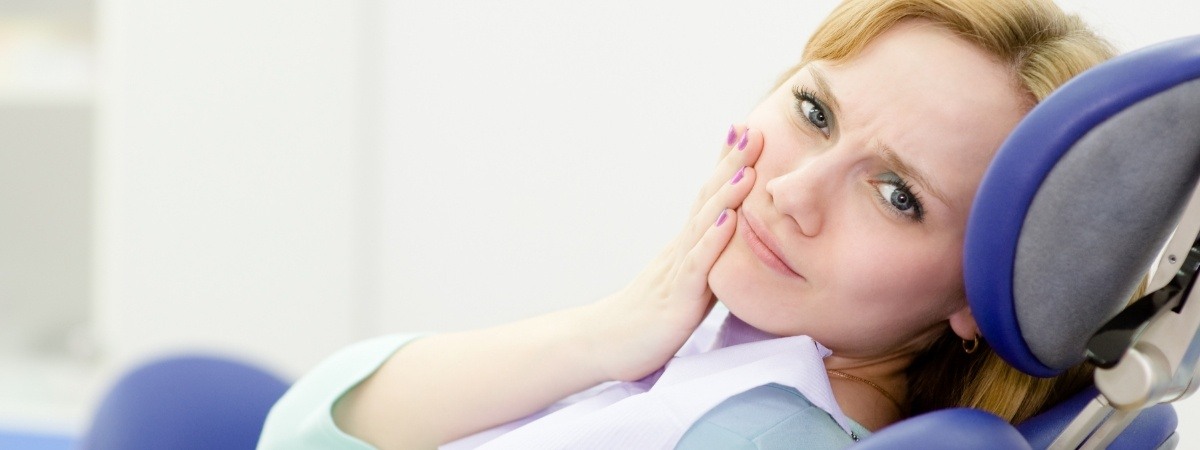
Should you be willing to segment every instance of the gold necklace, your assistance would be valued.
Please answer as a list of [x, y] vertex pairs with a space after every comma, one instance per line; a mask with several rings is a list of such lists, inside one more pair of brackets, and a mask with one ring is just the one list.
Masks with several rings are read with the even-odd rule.
[[827, 373], [833, 375], [846, 379], [863, 383], [875, 389], [893, 403], [897, 410], [903, 413], [904, 409], [898, 400], [881, 386], [869, 380], [856, 376], [848, 374], [838, 370], [830, 369], [826, 369]]

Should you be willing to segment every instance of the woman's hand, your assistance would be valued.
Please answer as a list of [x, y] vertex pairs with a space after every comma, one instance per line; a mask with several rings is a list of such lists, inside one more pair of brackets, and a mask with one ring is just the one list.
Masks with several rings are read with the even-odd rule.
[[732, 237], [737, 222], [736, 211], [754, 184], [756, 175], [753, 166], [762, 151], [762, 135], [742, 126], [733, 126], [730, 131], [715, 173], [702, 189], [691, 211], [691, 217], [679, 235], [627, 286], [620, 291], [590, 306], [584, 328], [591, 338], [592, 359], [607, 379], [636, 380], [650, 374], [668, 361], [690, 336], [716, 301], [706, 281], [711, 268]]

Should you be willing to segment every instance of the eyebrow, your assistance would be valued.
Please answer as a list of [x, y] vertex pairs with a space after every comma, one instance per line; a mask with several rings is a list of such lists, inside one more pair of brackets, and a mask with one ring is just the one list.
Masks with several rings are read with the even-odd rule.
[[921, 172], [905, 162], [892, 148], [882, 143], [878, 143], [878, 150], [881, 157], [890, 168], [903, 178], [911, 179], [915, 181], [943, 203], [949, 206], [950, 204], [942, 192]]

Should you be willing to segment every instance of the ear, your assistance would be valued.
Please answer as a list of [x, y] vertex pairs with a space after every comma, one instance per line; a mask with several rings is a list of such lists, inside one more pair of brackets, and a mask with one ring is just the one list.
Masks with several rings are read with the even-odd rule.
[[956, 335], [965, 340], [971, 340], [979, 336], [979, 331], [978, 326], [972, 314], [969, 305], [964, 303], [963, 307], [950, 315], [948, 319], [950, 327]]

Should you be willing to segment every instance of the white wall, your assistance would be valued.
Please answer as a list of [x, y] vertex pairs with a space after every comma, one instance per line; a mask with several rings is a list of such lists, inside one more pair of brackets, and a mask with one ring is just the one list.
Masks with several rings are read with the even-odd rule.
[[1079, 14], [1083, 19], [1111, 41], [1122, 51], [1129, 51], [1174, 38], [1193, 35], [1200, 33], [1200, 28], [1195, 19], [1200, 16], [1200, 3], [1176, 0], [1154, 0], [1135, 2], [1112, 0], [1055, 0], [1058, 4], [1068, 11]]
[[379, 328], [386, 330], [449, 329], [479, 326], [597, 299], [622, 287], [681, 226], [692, 198], [712, 167], [729, 125], [745, 115], [769, 89], [776, 77], [798, 58], [803, 40], [835, 2], [634, 2], [567, 3], [548, 1], [490, 3], [463, 1], [394, 3], [386, 7], [381, 179], [384, 188]]
[[369, 257], [360, 253], [364, 167], [364, 27], [368, 17], [364, 2], [310, 2], [301, 7], [290, 1], [252, 1], [162, 2], [150, 0], [108, 0], [100, 6], [101, 73], [99, 107], [96, 319], [105, 359], [116, 368], [161, 353], [188, 349], [228, 353], [257, 361], [289, 375], [298, 374], [341, 345], [361, 336], [360, 273]]

